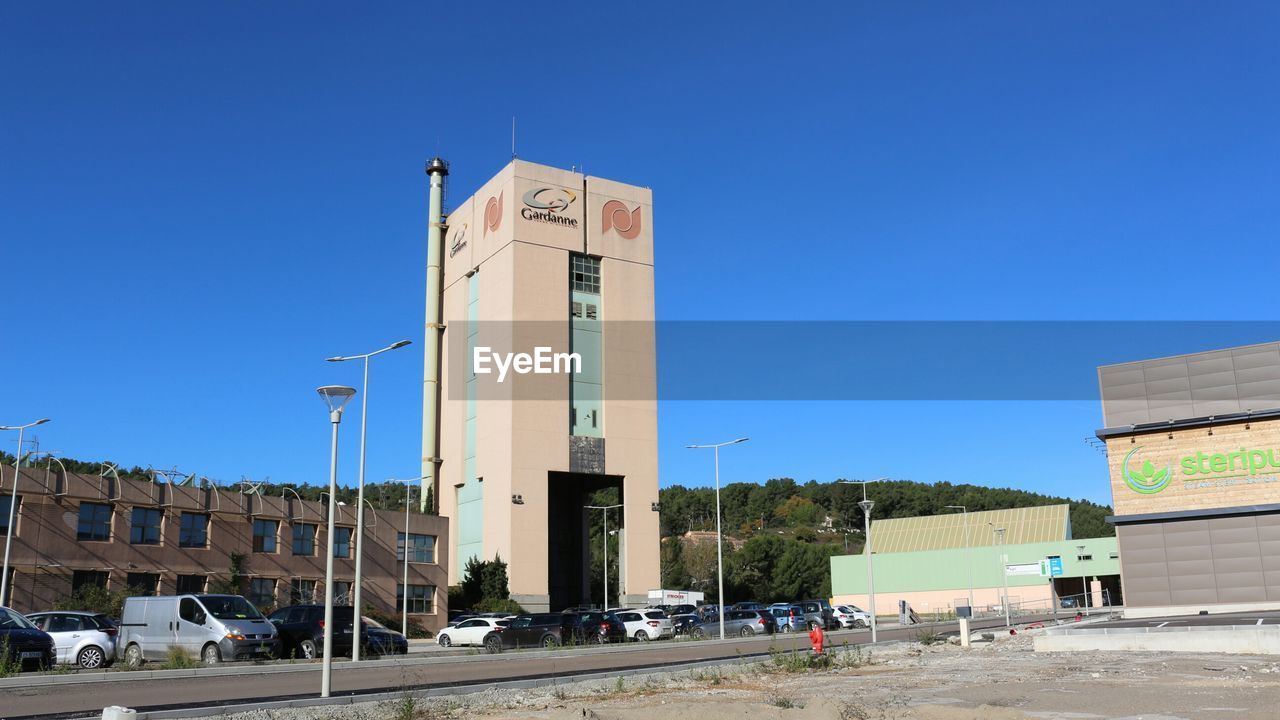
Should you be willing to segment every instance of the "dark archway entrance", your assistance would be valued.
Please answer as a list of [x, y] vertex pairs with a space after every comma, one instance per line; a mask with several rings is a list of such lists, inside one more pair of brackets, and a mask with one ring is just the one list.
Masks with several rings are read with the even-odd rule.
[[[548, 577], [549, 609], [556, 612], [567, 607], [591, 604], [591, 550], [588, 541], [592, 518], [584, 508], [589, 504], [593, 493], [612, 488], [618, 489], [618, 497], [622, 497], [623, 476], [554, 472], [548, 472]], [[610, 517], [614, 522], [621, 517], [620, 511], [613, 511]]]

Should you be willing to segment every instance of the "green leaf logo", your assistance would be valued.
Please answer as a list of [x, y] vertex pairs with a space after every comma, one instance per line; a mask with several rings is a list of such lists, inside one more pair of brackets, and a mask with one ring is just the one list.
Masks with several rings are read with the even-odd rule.
[[1168, 486], [1172, 478], [1172, 466], [1157, 469], [1150, 460], [1144, 461], [1140, 471], [1130, 469], [1130, 461], [1134, 454], [1141, 450], [1141, 447], [1136, 447], [1125, 456], [1122, 466], [1122, 477], [1130, 489], [1141, 494], [1152, 494], [1160, 492]]

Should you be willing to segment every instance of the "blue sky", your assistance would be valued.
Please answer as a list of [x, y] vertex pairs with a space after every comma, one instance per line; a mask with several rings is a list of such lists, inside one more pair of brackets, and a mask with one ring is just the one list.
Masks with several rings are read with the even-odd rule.
[[[359, 368], [325, 364], [329, 355], [364, 352], [405, 337], [417, 344], [377, 360], [371, 393], [369, 478], [415, 476], [419, 458], [425, 191], [422, 162], [438, 153], [452, 162], [451, 198], [462, 199], [509, 160], [511, 116], [517, 116], [519, 156], [654, 188], [659, 315], [664, 320], [1273, 320], [1276, 306], [1269, 293], [1278, 230], [1280, 11], [1273, 3], [923, 3], [732, 4], [163, 3], [7, 3], [0, 12], [5, 109], [0, 116], [0, 285], [6, 298], [0, 357], [0, 424], [51, 416], [40, 442], [69, 456], [178, 468], [226, 480], [323, 481], [327, 470], [328, 426], [315, 386], [359, 382]], [[1103, 456], [1084, 441], [1102, 422], [1096, 397], [1055, 401], [669, 401], [660, 408], [662, 484], [708, 484], [712, 459], [682, 445], [751, 435], [752, 442], [723, 453], [723, 481], [887, 476], [1008, 486], [1109, 502]], [[1097, 363], [1144, 359], [1145, 347], [1106, 346], [1071, 368], [1091, 380]], [[342, 482], [353, 482], [358, 422], [344, 422]], [[1207, 327], [1169, 352], [1207, 350], [1228, 341]], [[1029, 359], [1053, 363], [1051, 346], [1024, 349]]]

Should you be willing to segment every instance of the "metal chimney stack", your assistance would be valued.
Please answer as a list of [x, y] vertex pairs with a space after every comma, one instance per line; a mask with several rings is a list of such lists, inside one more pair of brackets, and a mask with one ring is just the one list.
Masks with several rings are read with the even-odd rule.
[[[425, 171], [429, 178], [429, 216], [427, 252], [426, 305], [424, 363], [422, 476], [430, 478], [433, 498], [438, 502], [439, 494], [438, 470], [440, 462], [439, 454], [439, 413], [441, 377], [440, 352], [442, 326], [442, 272], [444, 235], [443, 210], [444, 179], [448, 172], [448, 163], [437, 157], [427, 163]], [[428, 509], [425, 480], [423, 490], [420, 494], [420, 511], [425, 513]]]

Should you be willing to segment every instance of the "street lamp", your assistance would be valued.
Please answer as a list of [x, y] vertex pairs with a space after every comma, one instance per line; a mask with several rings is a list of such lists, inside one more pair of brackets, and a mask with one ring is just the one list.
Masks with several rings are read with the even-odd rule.
[[17, 490], [22, 460], [23, 433], [27, 428], [37, 426], [49, 422], [50, 418], [44, 418], [24, 425], [12, 426], [0, 426], [0, 430], [18, 430], [18, 449], [15, 457], [13, 486], [11, 492], [5, 547], [3, 562], [3, 568], [0, 572], [0, 604], [6, 603], [7, 598], [9, 575], [9, 567], [11, 544], [15, 529], [14, 525], [15, 511], [17, 503]]
[[724, 612], [723, 567], [720, 498], [719, 466], [718, 455], [720, 447], [746, 442], [749, 438], [743, 437], [731, 441], [715, 444], [687, 445], [687, 449], [702, 449], [713, 448], [715, 453], [715, 486], [716, 508], [717, 543], [718, 610], [719, 626], [719, 636], [721, 640], [725, 639]]
[[362, 567], [364, 524], [364, 483], [365, 469], [369, 358], [411, 344], [411, 340], [401, 340], [389, 346], [363, 355], [341, 356], [326, 358], [330, 362], [338, 362], [360, 359], [364, 359], [364, 377], [363, 382], [360, 453], [358, 477], [357, 518], [355, 549], [354, 610], [354, 623], [353, 632], [356, 639], [352, 648], [352, 660], [357, 663], [360, 659], [360, 643], [362, 624]]
[[969, 532], [969, 528], [967, 518], [967, 507], [963, 505], [945, 505], [945, 509], [961, 509], [963, 514], [965, 544], [966, 554], [965, 552], [968, 578], [968, 603], [971, 610], [973, 606], [973, 586], [972, 573], [971, 550]]
[[863, 512], [864, 518], [864, 530], [868, 593], [868, 611], [870, 619], [871, 643], [877, 643], [877, 626], [874, 585], [872, 537], [870, 527], [870, 515], [875, 502], [867, 499], [866, 494], [866, 485], [871, 482], [880, 482], [889, 478], [878, 478], [874, 480], [862, 481], [849, 481], [845, 480], [837, 481], [837, 484], [861, 484], [863, 489], [863, 500], [858, 503]]
[[603, 593], [602, 610], [608, 610], [608, 541], [607, 514], [608, 510], [623, 507], [622, 503], [606, 506], [585, 506], [585, 509], [597, 509], [602, 510], [603, 522], [604, 559], [603, 588]]
[[[329, 697], [330, 692], [332, 668], [334, 588], [334, 546], [336, 503], [336, 488], [338, 448], [338, 430], [344, 406], [356, 392], [354, 388], [336, 385], [319, 387], [317, 390], [329, 409], [332, 429], [327, 531], [328, 535], [328, 545], [326, 562], [323, 663], [321, 697]], [[353, 646], [358, 645], [361, 640], [357, 634], [353, 642]]]
[[1004, 597], [1002, 601], [1006, 622], [1006, 627], [1011, 626], [1010, 617], [1007, 576], [1007, 555], [1004, 554], [1006, 528], [1000, 527], [994, 529], [1001, 551], [1000, 562], [1000, 572], [1002, 580]]
[[403, 479], [390, 479], [386, 482], [404, 483], [406, 488], [405, 511], [405, 525], [403, 550], [404, 554], [401, 605], [402, 603], [402, 634], [408, 637], [407, 624], [409, 548], [409, 526], [410, 518], [409, 511], [410, 491], [413, 483], [432, 478], [428, 475], [417, 478]]

